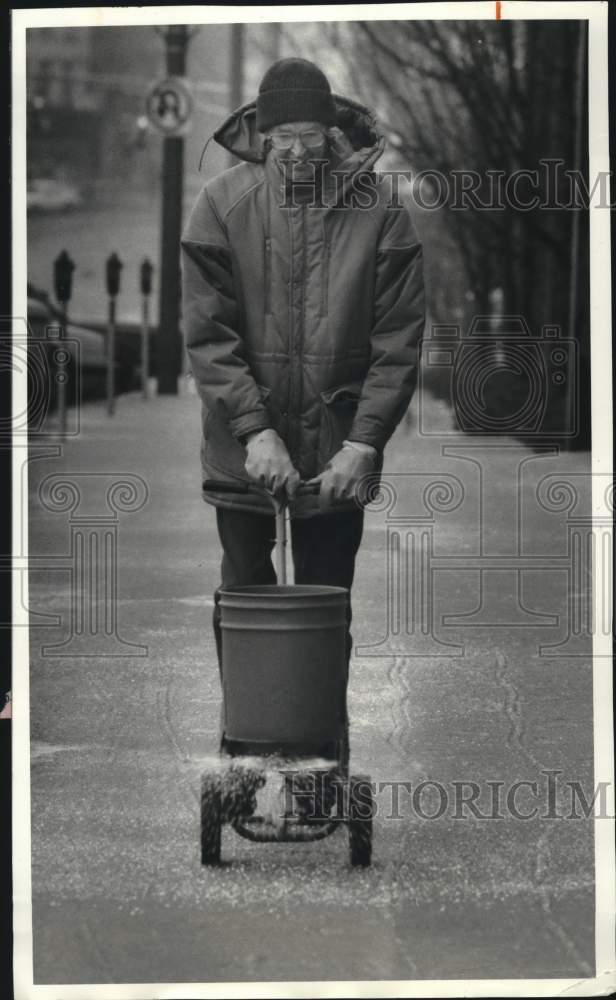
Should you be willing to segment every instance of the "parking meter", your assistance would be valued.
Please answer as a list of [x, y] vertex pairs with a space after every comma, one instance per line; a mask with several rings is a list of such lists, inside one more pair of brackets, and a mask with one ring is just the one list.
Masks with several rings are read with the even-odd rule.
[[106, 262], [106, 278], [107, 292], [110, 297], [116, 297], [120, 290], [120, 276], [123, 265], [115, 251], [109, 257]]
[[109, 257], [106, 262], [106, 286], [109, 299], [109, 313], [106, 343], [107, 367], [106, 392], [107, 402], [107, 412], [111, 417], [115, 410], [115, 382], [114, 378], [115, 352], [116, 317], [115, 313], [116, 299], [120, 289], [120, 275], [123, 265], [115, 251]]
[[72, 292], [72, 275], [75, 268], [75, 265], [66, 250], [63, 250], [54, 261], [53, 270], [54, 290], [57, 301], [64, 306], [70, 301]]
[[152, 282], [153, 266], [147, 257], [144, 259], [141, 265], [140, 274], [141, 295], [147, 296], [151, 294], [152, 288]]
[[149, 307], [149, 299], [152, 289], [152, 282], [153, 266], [147, 257], [143, 259], [140, 270], [140, 287], [142, 295], [142, 321], [141, 354], [142, 392], [143, 398], [148, 399], [149, 355], [149, 338], [150, 330]]

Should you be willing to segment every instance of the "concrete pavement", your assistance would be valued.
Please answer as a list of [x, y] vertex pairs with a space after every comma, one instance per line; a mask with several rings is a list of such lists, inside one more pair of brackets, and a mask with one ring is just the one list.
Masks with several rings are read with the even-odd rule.
[[[31, 687], [34, 970], [36, 983], [158, 982], [509, 977], [588, 977], [594, 970], [593, 824], [587, 820], [535, 819], [420, 818], [402, 798], [399, 818], [391, 818], [390, 792], [382, 791], [375, 826], [374, 864], [367, 871], [348, 868], [345, 830], [315, 845], [254, 845], [226, 830], [221, 869], [202, 869], [199, 862], [198, 788], [200, 774], [216, 747], [220, 691], [209, 618], [220, 558], [212, 510], [200, 500], [198, 400], [194, 397], [143, 400], [127, 395], [109, 420], [98, 403], [83, 407], [79, 436], [66, 442], [61, 458], [32, 458], [30, 465], [30, 554], [48, 557], [48, 566], [30, 574], [30, 612], [60, 616], [58, 626], [33, 617], [31, 631]], [[455, 781], [504, 782], [539, 780], [550, 767], [590, 789], [592, 781], [592, 678], [590, 656], [539, 657], [537, 643], [562, 639], [562, 630], [545, 626], [545, 617], [564, 613], [567, 597], [560, 574], [525, 573], [522, 594], [511, 595], [516, 576], [492, 577], [492, 594], [480, 590], [477, 570], [440, 569], [434, 596], [434, 614], [470, 615], [442, 633], [466, 655], [414, 655], [421, 637], [403, 637], [366, 651], [387, 636], [386, 510], [368, 515], [354, 593], [354, 655], [349, 696], [353, 771], [366, 771], [378, 782], [432, 780], [450, 791]], [[434, 553], [444, 557], [476, 553], [479, 533], [487, 554], [511, 539], [512, 470], [524, 470], [515, 489], [522, 503], [525, 552], [561, 554], [566, 544], [562, 519], [552, 519], [531, 503], [542, 475], [585, 472], [587, 455], [538, 456], [505, 441], [481, 453], [479, 474], [468, 458], [443, 454], [440, 442], [401, 425], [388, 450], [386, 470], [396, 481], [401, 510], [416, 511], [425, 494], [425, 480], [456, 476], [465, 495], [434, 521]], [[47, 475], [83, 473], [136, 474], [147, 484], [147, 501], [139, 511], [118, 514], [118, 633], [125, 642], [148, 647], [145, 656], [43, 655], [40, 649], [70, 636], [70, 572], [52, 560], [69, 552], [71, 514], [46, 509], [37, 490]], [[476, 609], [490, 600], [502, 619], [487, 628]], [[479, 493], [493, 512], [477, 519]], [[517, 801], [522, 812], [533, 804], [522, 792]]]

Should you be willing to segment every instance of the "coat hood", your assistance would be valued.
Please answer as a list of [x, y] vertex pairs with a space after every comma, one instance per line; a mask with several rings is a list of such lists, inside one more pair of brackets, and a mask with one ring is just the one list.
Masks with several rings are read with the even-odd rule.
[[[369, 170], [385, 150], [386, 139], [374, 112], [367, 106], [348, 98], [333, 94], [336, 110], [336, 124], [330, 128], [332, 147], [331, 168], [345, 172], [345, 186], [358, 171]], [[264, 147], [264, 135], [256, 129], [256, 98], [232, 111], [215, 130], [208, 140], [214, 139], [221, 146], [242, 160], [255, 163], [263, 163], [266, 158]]]

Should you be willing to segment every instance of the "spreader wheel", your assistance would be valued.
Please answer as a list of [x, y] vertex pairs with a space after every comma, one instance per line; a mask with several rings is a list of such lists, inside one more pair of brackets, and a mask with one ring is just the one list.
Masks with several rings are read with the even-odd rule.
[[205, 775], [202, 780], [201, 801], [201, 865], [214, 865], [220, 863], [221, 855], [221, 839], [223, 819], [220, 788], [219, 783]]
[[354, 775], [349, 780], [348, 828], [349, 827], [350, 864], [355, 867], [368, 867], [371, 863], [374, 802], [371, 782], [368, 775]]

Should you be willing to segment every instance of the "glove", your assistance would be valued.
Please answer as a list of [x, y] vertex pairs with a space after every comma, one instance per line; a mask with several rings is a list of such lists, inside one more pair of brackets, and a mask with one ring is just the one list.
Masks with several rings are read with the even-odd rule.
[[311, 483], [320, 483], [320, 491], [319, 496], [320, 506], [327, 507], [335, 500], [347, 499], [354, 496], [358, 482], [362, 477], [373, 470], [376, 456], [376, 449], [366, 445], [356, 445], [346, 441], [342, 448], [330, 459], [325, 468], [320, 474], [309, 481]]
[[245, 469], [250, 478], [257, 482], [266, 489], [275, 494], [285, 490], [289, 500], [293, 497], [300, 482], [300, 477], [291, 462], [286, 446], [275, 430], [268, 428], [249, 436], [246, 445], [247, 457], [245, 463]]

